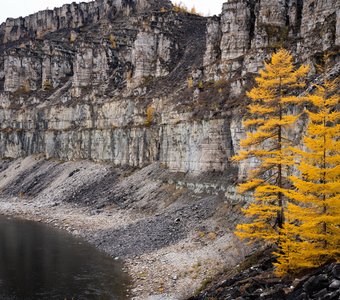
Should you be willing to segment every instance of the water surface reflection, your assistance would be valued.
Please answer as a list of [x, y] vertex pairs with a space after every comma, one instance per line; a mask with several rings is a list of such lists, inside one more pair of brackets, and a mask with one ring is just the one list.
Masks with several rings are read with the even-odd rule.
[[0, 299], [73, 299], [127, 299], [126, 292], [128, 284], [128, 277], [122, 270], [122, 265], [106, 255], [100, 252], [90, 245], [62, 231], [57, 230], [43, 224], [20, 220], [0, 217]]

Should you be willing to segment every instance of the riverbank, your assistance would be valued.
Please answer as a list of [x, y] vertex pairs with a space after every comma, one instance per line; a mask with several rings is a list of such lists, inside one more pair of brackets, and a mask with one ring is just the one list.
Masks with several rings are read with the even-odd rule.
[[42, 223], [4, 216], [0, 215], [0, 234], [1, 238], [0, 249], [0, 299], [4, 300], [35, 299], [45, 300], [56, 299], [107, 299], [121, 300], [126, 299], [127, 290], [131, 283], [128, 274], [122, 270], [122, 262], [112, 258], [88, 243], [67, 233], [66, 231], [57, 229]]
[[[63, 162], [47, 160], [40, 156], [32, 156], [27, 158], [10, 161], [1, 161], [0, 166], [0, 214], [47, 223], [81, 237], [113, 257], [124, 259], [126, 270], [134, 281], [129, 294], [136, 299], [185, 299], [199, 290], [215, 275], [242, 260], [247, 251], [246, 247], [237, 240], [232, 233], [234, 227], [241, 217], [239, 203], [230, 202], [221, 191], [221, 187], [226, 180], [220, 175], [196, 178], [190, 178], [182, 174], [174, 174], [156, 164], [140, 169], [117, 169], [105, 164], [97, 164], [89, 161]], [[195, 185], [195, 180], [200, 183], [200, 190]], [[221, 185], [216, 184], [220, 179]]]

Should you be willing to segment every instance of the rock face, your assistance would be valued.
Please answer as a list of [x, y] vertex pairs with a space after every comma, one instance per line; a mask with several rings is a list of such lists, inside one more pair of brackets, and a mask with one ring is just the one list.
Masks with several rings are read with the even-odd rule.
[[[282, 46], [288, 47], [299, 60], [313, 65], [320, 64], [323, 53], [328, 53], [330, 62], [334, 65], [332, 72], [339, 72], [340, 14], [340, 2], [335, 0], [314, 1], [310, 0], [247, 0], [229, 1], [224, 4], [221, 15], [209, 18], [183, 13], [172, 12], [170, 1], [137, 0], [99, 0], [88, 3], [68, 4], [56, 9], [44, 11], [20, 19], [9, 19], [0, 26], [0, 157], [18, 157], [38, 153], [66, 160], [87, 159], [112, 162], [117, 165], [126, 165], [140, 167], [159, 161], [172, 171], [187, 172], [205, 172], [222, 171], [233, 172], [229, 159], [238, 149], [239, 141], [243, 135], [242, 122], [242, 112], [245, 105], [244, 91], [253, 73], [257, 72], [272, 52]], [[248, 164], [239, 167], [240, 176], [249, 168]], [[151, 120], [147, 120], [147, 109], [151, 114]]]
[[251, 28], [252, 24], [251, 15], [252, 11], [248, 1], [233, 1], [226, 3], [223, 7], [223, 12], [221, 16], [221, 25], [222, 37], [220, 46], [221, 50], [221, 57], [222, 61], [231, 60], [244, 55], [249, 48], [250, 45], [251, 31], [254, 28]]
[[[230, 0], [224, 4], [219, 22], [214, 19], [208, 21], [208, 31], [211, 36], [217, 36], [222, 31], [221, 39], [207, 37], [208, 44], [205, 62], [206, 66], [218, 61], [216, 72], [222, 70], [231, 77], [231, 71], [241, 70], [242, 74], [250, 72], [257, 72], [263, 64], [263, 60], [267, 58], [271, 50], [281, 47], [288, 48], [302, 62], [315, 63], [316, 56], [326, 51], [337, 51], [339, 45], [339, 33], [340, 27], [339, 10], [340, 6], [339, 1], [333, 0], [325, 1], [299, 0], [273, 1], [269, 0], [255, 1], [244, 0], [238, 1]], [[215, 53], [221, 53], [220, 57]]]
[[127, 15], [135, 11], [141, 12], [147, 10], [158, 10], [162, 7], [170, 9], [172, 4], [167, 0], [156, 1], [146, 0], [98, 0], [87, 3], [83, 2], [78, 4], [74, 2], [70, 4], [66, 4], [61, 7], [50, 10], [41, 11], [23, 18], [19, 18], [15, 19], [11, 18], [7, 19], [5, 23], [0, 26], [0, 37], [2, 37], [2, 42], [6, 43], [26, 38], [41, 38], [48, 33], [64, 29], [77, 28], [93, 24], [105, 17], [112, 18], [117, 14], [122, 13]]

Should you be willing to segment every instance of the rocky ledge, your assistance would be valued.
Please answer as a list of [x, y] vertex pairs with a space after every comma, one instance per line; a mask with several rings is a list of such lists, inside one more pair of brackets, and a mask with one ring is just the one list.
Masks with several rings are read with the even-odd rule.
[[272, 249], [267, 249], [256, 253], [246, 258], [246, 260], [233, 271], [237, 275], [230, 275], [223, 279], [219, 282], [211, 285], [209, 289], [201, 292], [196, 296], [189, 299], [190, 300], [216, 299], [233, 300], [312, 300], [338, 300], [340, 297], [340, 264], [332, 263], [294, 279], [288, 278], [276, 278], [273, 274], [272, 262], [275, 260], [271, 256]]

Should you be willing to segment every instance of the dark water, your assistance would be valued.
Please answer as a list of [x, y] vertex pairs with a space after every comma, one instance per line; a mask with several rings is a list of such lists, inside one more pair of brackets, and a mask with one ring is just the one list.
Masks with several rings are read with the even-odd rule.
[[65, 232], [56, 230], [48, 226], [38, 223], [13, 219], [9, 219], [0, 216], [0, 299], [23, 299], [27, 300], [34, 299], [81, 299], [127, 299], [126, 292], [128, 281], [127, 275], [122, 272], [122, 265], [83, 241], [75, 238]]

